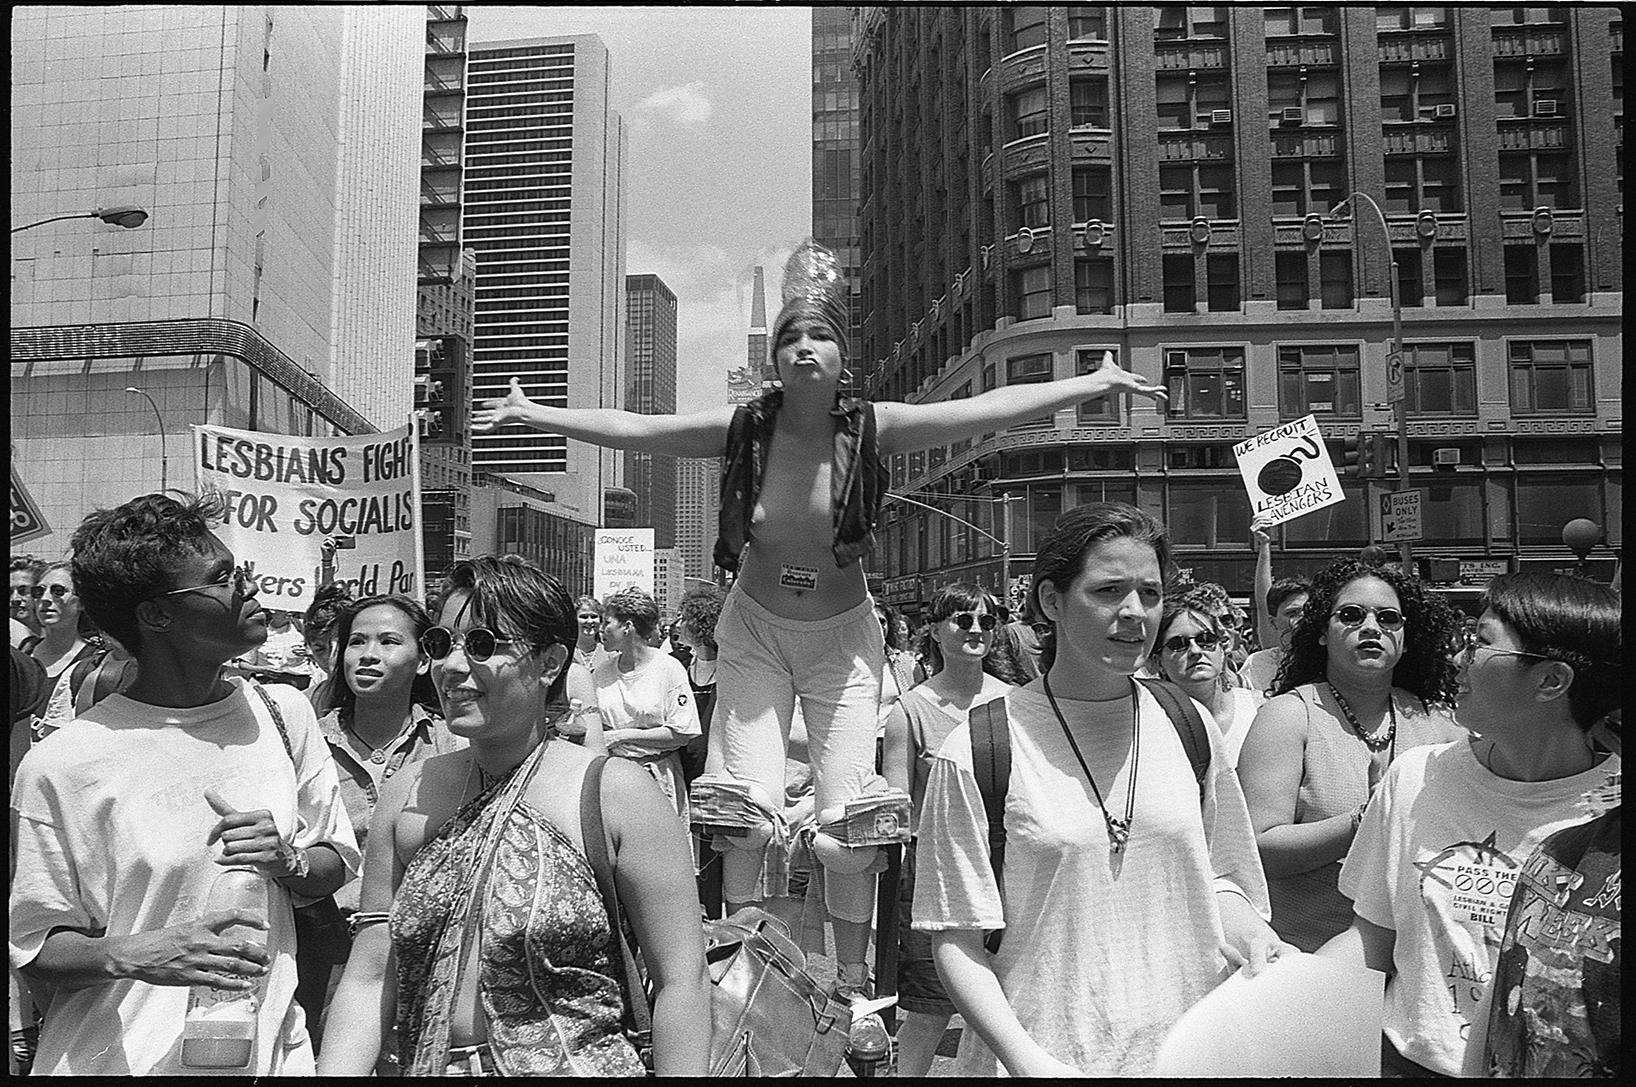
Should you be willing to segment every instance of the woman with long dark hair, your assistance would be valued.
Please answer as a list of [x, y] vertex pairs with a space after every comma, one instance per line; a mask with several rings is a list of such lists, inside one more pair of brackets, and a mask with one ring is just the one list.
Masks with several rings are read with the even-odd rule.
[[1459, 627], [1458, 612], [1421, 582], [1388, 566], [1341, 559], [1318, 573], [1272, 688], [1274, 695], [1258, 712], [1241, 749], [1238, 766], [1268, 881], [1275, 930], [1285, 939], [1311, 952], [1351, 924], [1351, 905], [1336, 887], [1341, 863], [1356, 834], [1370, 796], [1394, 758], [1413, 747], [1451, 741], [1461, 734], [1449, 713], [1456, 691], [1455, 667], [1446, 650]]
[[[1196, 705], [1209, 765], [1198, 767], [1159, 696], [1133, 678], [1153, 647], [1170, 560], [1165, 529], [1145, 513], [1129, 505], [1095, 502], [1064, 513], [1040, 547], [1033, 572], [1031, 605], [1051, 622], [1038, 679], [981, 708], [1004, 705], [1010, 764], [1000, 822], [1007, 843], [997, 872], [982, 784], [997, 762], [980, 767], [973, 749], [974, 723], [952, 730], [932, 766], [921, 811], [913, 926], [931, 934], [932, 953], [948, 995], [968, 1025], [957, 1061], [960, 1074], [993, 1075], [997, 1059], [1011, 1075], [1138, 1075], [1151, 1072], [1160, 1042], [1177, 1019], [1221, 980], [1225, 969], [1243, 964], [1252, 973], [1286, 950], [1266, 922], [1266, 894], [1250, 822], [1230, 760], [1205, 708]], [[985, 931], [1004, 929], [997, 953], [985, 949]]]
[[[558, 739], [556, 726], [565, 714], [564, 673], [576, 636], [573, 601], [560, 582], [519, 559], [486, 557], [455, 564], [442, 598], [440, 624], [420, 636], [449, 728], [470, 746], [410, 765], [383, 788], [370, 835], [355, 945], [336, 999], [320, 1074], [366, 1074], [374, 1067], [389, 1022], [395, 1020], [406, 1074], [642, 1075], [643, 1063], [627, 1035], [627, 1000], [644, 1000], [642, 992], [624, 993], [615, 934], [583, 841], [581, 803], [601, 809], [612, 878], [645, 960], [653, 990], [653, 1061], [659, 1074], [703, 1075], [709, 1050], [709, 989], [686, 834], [653, 779], [636, 767]], [[585, 792], [587, 773], [602, 773], [599, 792]]]
[[[1622, 700], [1621, 611], [1618, 597], [1604, 586], [1560, 574], [1528, 573], [1497, 577], [1485, 590], [1475, 631], [1462, 635], [1449, 664], [1457, 669], [1456, 714], [1470, 733], [1457, 742], [1408, 751], [1394, 764], [1369, 808], [1340, 874], [1340, 891], [1353, 901], [1352, 925], [1321, 952], [1387, 973], [1382, 1074], [1409, 1077], [1459, 1074], [1475, 1012], [1499, 961], [1506, 911], [1517, 883], [1531, 882], [1552, 905], [1526, 927], [1537, 961], [1528, 967], [1516, 956], [1500, 1006], [1516, 1018], [1527, 1053], [1511, 1050], [1517, 1065], [1555, 1049], [1557, 1061], [1519, 1074], [1573, 1075], [1603, 1063], [1609, 1046], [1593, 1034], [1607, 1023], [1598, 990], [1618, 992], [1618, 977], [1594, 979], [1590, 993], [1568, 984], [1581, 957], [1605, 961], [1619, 930], [1591, 922], [1595, 897], [1618, 894], [1617, 876], [1599, 886], [1578, 886], [1571, 870], [1548, 863], [1524, 871], [1523, 862], [1547, 836], [1585, 819], [1581, 798], [1619, 770], [1621, 758], [1598, 749], [1591, 731]], [[1525, 987], [1516, 972], [1537, 976]], [[1531, 994], [1533, 1007], [1518, 1007]]]

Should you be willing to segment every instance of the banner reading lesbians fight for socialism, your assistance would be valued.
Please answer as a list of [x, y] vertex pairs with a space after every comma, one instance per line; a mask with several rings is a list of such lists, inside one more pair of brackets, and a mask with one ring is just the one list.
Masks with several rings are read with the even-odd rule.
[[257, 597], [270, 609], [302, 611], [310, 604], [323, 576], [323, 544], [327, 538], [336, 542], [331, 581], [346, 585], [354, 597], [395, 592], [420, 597], [416, 543], [420, 529], [414, 460], [417, 454], [410, 427], [361, 436], [312, 438], [194, 425], [192, 453], [198, 489], [219, 492], [227, 499], [228, 517], [215, 532], [240, 562], [250, 568]]

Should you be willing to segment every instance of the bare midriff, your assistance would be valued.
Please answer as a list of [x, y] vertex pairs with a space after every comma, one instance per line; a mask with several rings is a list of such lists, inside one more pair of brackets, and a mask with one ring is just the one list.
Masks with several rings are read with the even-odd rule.
[[838, 569], [833, 554], [834, 523], [831, 509], [832, 441], [813, 442], [784, 429], [774, 434], [750, 527], [750, 539], [741, 558], [738, 583], [753, 600], [780, 617], [808, 621], [828, 618], [853, 608], [866, 598], [867, 586], [861, 561]]

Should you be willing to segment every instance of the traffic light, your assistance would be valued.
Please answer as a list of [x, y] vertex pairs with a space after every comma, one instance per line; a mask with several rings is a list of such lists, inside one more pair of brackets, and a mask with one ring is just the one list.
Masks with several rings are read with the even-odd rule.
[[1382, 432], [1360, 432], [1356, 435], [1346, 438], [1343, 446], [1341, 466], [1342, 474], [1355, 479], [1383, 479], [1388, 477], [1391, 465], [1391, 436]]

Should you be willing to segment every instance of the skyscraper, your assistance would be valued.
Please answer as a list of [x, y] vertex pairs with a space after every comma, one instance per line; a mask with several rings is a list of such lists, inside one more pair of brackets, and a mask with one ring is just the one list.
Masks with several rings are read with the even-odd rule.
[[754, 399], [762, 393], [767, 383], [776, 380], [776, 374], [769, 353], [763, 269], [757, 265], [753, 270], [750, 326], [748, 330], [746, 364], [741, 370], [730, 370], [727, 378], [729, 403], [744, 403]]
[[[672, 414], [676, 411], [677, 299], [662, 279], [654, 275], [631, 275], [626, 277], [626, 357], [629, 377], [626, 385], [625, 409], [644, 414]], [[637, 497], [636, 526], [655, 529], [655, 548], [672, 548], [676, 534], [676, 458], [669, 455], [631, 451], [625, 453], [625, 481]]]
[[[1329, 443], [1393, 426], [1386, 402], [1394, 261], [1402, 316], [1411, 487], [1422, 491], [1423, 554], [1456, 557], [1474, 585], [1497, 570], [1563, 565], [1562, 523], [1588, 516], [1619, 545], [1622, 257], [1622, 16], [1616, 7], [1247, 6], [988, 6], [855, 8], [860, 82], [863, 342], [873, 397], [927, 401], [972, 396], [1000, 386], [1065, 378], [1099, 365], [1103, 352], [1169, 389], [1168, 403], [1098, 399], [994, 433], [968, 435], [891, 461], [893, 491], [1014, 497], [1013, 562], [1026, 561], [1061, 510], [1100, 498], [1133, 502], [1163, 517], [1180, 565], [1243, 594], [1251, 587], [1250, 511], [1231, 452], [1236, 441], [1312, 413]], [[889, 506], [880, 557], [888, 575], [993, 580], [1000, 561], [988, 540], [944, 518]], [[1392, 484], [1345, 480], [1346, 500], [1281, 526], [1280, 572], [1307, 573], [1377, 537], [1370, 515]], [[995, 532], [986, 501], [946, 507]], [[1353, 192], [1380, 204], [1384, 223], [1359, 198], [1343, 221], [1328, 213]]]
[[[421, 21], [349, 6], [200, 6], [19, 8], [12, 21], [11, 185], [13, 222], [19, 226], [116, 205], [137, 205], [150, 217], [132, 231], [84, 218], [35, 226], [12, 236], [10, 414], [15, 461], [56, 534], [31, 545], [46, 553], [61, 546], [85, 512], [161, 486], [191, 486], [183, 444], [193, 422], [297, 434], [368, 433], [375, 423], [334, 391], [358, 365], [378, 367], [373, 380], [408, 388], [412, 359], [414, 232], [360, 221], [356, 196], [374, 189], [382, 219], [414, 217], [413, 179], [376, 181], [381, 171], [413, 169], [419, 97], [416, 85], [388, 86], [410, 57], [417, 73], [425, 41]], [[355, 350], [357, 329], [376, 326], [370, 314], [401, 314], [401, 325], [364, 355]], [[374, 132], [346, 151], [340, 142], [367, 106]], [[366, 231], [378, 249], [365, 255], [354, 241]]]
[[[593, 34], [473, 44], [468, 55], [462, 241], [478, 253], [472, 396], [477, 400], [505, 395], [510, 377], [518, 376], [526, 393], [543, 403], [570, 408], [621, 407], [624, 393], [624, 226], [622, 174], [627, 140], [620, 117], [608, 105], [609, 55]], [[616, 452], [562, 437], [512, 428], [474, 439], [473, 468], [521, 477], [525, 483], [548, 490], [564, 505], [598, 515], [604, 491], [620, 484]]]
[[[837, 254], [851, 292], [851, 321], [847, 336], [854, 356], [861, 348], [858, 207], [858, 89], [852, 69], [853, 42], [851, 9], [844, 7], [813, 7], [812, 12], [812, 96], [813, 198], [812, 233], [815, 239]], [[846, 360], [855, 379], [843, 392], [854, 396], [861, 390], [864, 368], [856, 357]]]
[[717, 536], [721, 463], [719, 458], [699, 459], [678, 459], [678, 484], [676, 546], [682, 555], [684, 576], [694, 579], [714, 580], [713, 548]]

